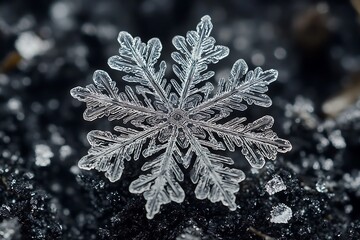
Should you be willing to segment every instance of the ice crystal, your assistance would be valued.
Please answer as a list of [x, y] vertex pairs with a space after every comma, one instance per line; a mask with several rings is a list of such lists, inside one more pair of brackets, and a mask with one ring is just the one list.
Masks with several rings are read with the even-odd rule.
[[282, 203], [281, 203], [272, 208], [271, 214], [270, 212], [271, 216], [270, 222], [275, 223], [288, 223], [288, 222], [292, 217], [292, 212], [291, 208], [286, 205]]
[[275, 175], [271, 180], [266, 183], [265, 188], [269, 195], [272, 195], [276, 193], [281, 191], [286, 190], [286, 186], [283, 181], [281, 177], [279, 175]]
[[228, 55], [229, 50], [226, 46], [215, 45], [215, 39], [210, 36], [212, 25], [210, 16], [204, 16], [194, 31], [189, 31], [185, 36], [175, 36], [172, 42], [177, 51], [171, 54], [174, 61], [173, 70], [178, 80], [164, 78], [166, 67], [165, 60], [157, 66], [162, 47], [158, 38], [152, 38], [146, 44], [138, 37], [132, 37], [128, 32], [120, 32], [118, 38], [120, 44], [119, 55], [110, 57], [108, 63], [111, 68], [127, 73], [122, 80], [136, 84], [134, 87], [125, 86], [123, 92], [119, 91], [115, 83], [105, 71], [97, 70], [93, 76], [94, 83], [85, 87], [77, 87], [71, 90], [71, 95], [81, 101], [86, 102], [87, 108], [84, 113], [84, 119], [90, 121], [106, 116], [109, 121], [118, 120], [128, 127], [117, 126], [113, 129], [119, 134], [114, 134], [108, 131], [93, 130], [88, 135], [88, 140], [91, 145], [90, 152], [79, 161], [79, 168], [88, 170], [93, 169], [104, 172], [106, 177], [112, 182], [119, 180], [124, 169], [124, 160], [138, 160], [141, 154], [145, 159], [153, 155], [152, 160], [146, 162], [141, 169], [146, 172], [131, 183], [129, 189], [131, 193], [143, 194], [146, 201], [147, 218], [151, 219], [160, 210], [160, 206], [172, 201], [182, 203], [186, 194], [179, 183], [184, 179], [183, 170], [191, 167], [190, 175], [192, 182], [196, 185], [195, 194], [198, 199], [208, 199], [212, 202], [221, 202], [232, 210], [236, 210], [235, 194], [239, 189], [239, 183], [245, 179], [245, 174], [240, 170], [228, 167], [234, 163], [231, 158], [219, 155], [219, 151], [235, 151], [236, 147], [242, 148], [242, 153], [253, 168], [263, 168], [266, 159], [274, 160], [278, 152], [288, 152], [292, 145], [286, 140], [277, 137], [276, 133], [271, 130], [274, 118], [266, 116], [245, 125], [246, 118], [230, 118], [233, 110], [244, 111], [251, 104], [268, 107], [272, 104], [271, 100], [265, 93], [268, 89], [268, 85], [277, 79], [277, 70], [263, 70], [259, 67], [248, 72], [248, 66], [243, 59], [236, 61], [232, 68], [228, 79], [221, 79], [215, 88], [208, 80], [216, 74], [208, 69], [208, 65], [216, 63]]

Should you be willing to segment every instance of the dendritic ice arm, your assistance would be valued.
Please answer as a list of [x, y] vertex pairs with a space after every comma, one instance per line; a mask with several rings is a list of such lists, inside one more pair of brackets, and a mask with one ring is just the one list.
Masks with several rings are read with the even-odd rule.
[[144, 106], [139, 100], [137, 96], [129, 86], [125, 87], [125, 92], [119, 93], [115, 83], [105, 71], [98, 70], [94, 72], [93, 77], [94, 85], [92, 84], [85, 87], [76, 87], [71, 90], [71, 95], [75, 98], [86, 103], [87, 107], [83, 115], [85, 120], [92, 121], [107, 115], [110, 121], [122, 119], [124, 123], [134, 120], [138, 122], [142, 122], [147, 119], [149, 123], [156, 123], [165, 116], [163, 112], [157, 111], [150, 105]]
[[201, 132], [201, 129], [211, 136], [215, 133], [218, 137], [222, 139], [224, 145], [231, 151], [235, 151], [236, 146], [242, 148], [242, 153], [253, 168], [262, 168], [265, 163], [265, 158], [268, 159], [275, 160], [278, 152], [284, 153], [290, 151], [292, 147], [289, 141], [279, 138], [271, 129], [274, 122], [273, 118], [270, 116], [266, 116], [246, 125], [242, 125], [246, 118], [235, 118], [221, 125], [210, 122], [200, 121], [192, 121], [193, 127], [193, 132]]
[[180, 85], [174, 80], [171, 81], [175, 89], [180, 96], [179, 103], [181, 109], [186, 109], [191, 107], [192, 101], [198, 102], [201, 97], [198, 93], [202, 93], [207, 94], [212, 88], [210, 83], [206, 84], [200, 89], [196, 88], [196, 85], [213, 77], [215, 73], [212, 71], [207, 71], [207, 65], [211, 63], [216, 63], [228, 55], [229, 51], [227, 47], [219, 45], [215, 46], [215, 39], [210, 36], [212, 28], [211, 18], [208, 16], [204, 16], [196, 27], [196, 31], [189, 31], [185, 38], [182, 36], [175, 36], [173, 39], [173, 44], [179, 52], [173, 52], [172, 55], [173, 60], [180, 65], [173, 64], [173, 70], [180, 81]]
[[161, 54], [162, 46], [160, 40], [156, 38], [150, 39], [147, 44], [143, 43], [139, 37], [134, 38], [128, 33], [123, 31], [119, 33], [118, 42], [120, 43], [119, 54], [109, 58], [108, 65], [112, 68], [126, 73], [130, 73], [133, 75], [124, 75], [123, 80], [130, 82], [136, 82], [147, 87], [146, 92], [154, 96], [155, 98], [155, 105], [160, 109], [164, 111], [168, 111], [173, 107], [169, 104], [168, 97], [170, 93], [171, 85], [166, 85], [167, 81], [163, 78], [165, 73], [166, 67], [165, 61], [161, 61], [159, 65], [159, 71], [155, 71], [155, 66]]
[[[212, 120], [217, 120], [226, 117], [232, 112], [232, 109], [242, 111], [247, 110], [247, 105], [244, 104], [243, 99], [249, 105], [253, 104], [264, 107], [269, 107], [272, 103], [270, 97], [265, 94], [268, 90], [268, 85], [276, 80], [278, 75], [277, 71], [272, 69], [264, 71], [258, 66], [254, 71], [248, 71], [248, 66], [244, 60], [241, 59], [235, 62], [231, 70], [230, 78], [227, 80], [221, 79], [218, 84], [217, 91], [213, 97], [206, 100], [189, 111], [190, 114], [195, 115], [195, 118], [209, 118], [209, 116], [213, 115], [215, 111], [220, 113], [218, 117]], [[244, 80], [241, 79], [245, 76]]]
[[88, 133], [88, 140], [91, 146], [87, 155], [82, 158], [81, 159], [78, 164], [79, 167], [86, 170], [95, 169], [99, 171], [105, 172], [105, 176], [112, 182], [119, 180], [122, 174], [124, 167], [124, 160], [131, 160], [133, 154], [133, 159], [137, 160], [139, 157], [144, 144], [149, 138], [153, 138], [166, 126], [166, 122], [157, 126], [148, 128], [143, 131], [139, 131], [127, 128], [120, 127], [116, 127], [117, 132], [121, 132], [121, 136], [116, 136], [107, 131], [94, 130]]
[[157, 212], [158, 213], [162, 204], [166, 204], [172, 201], [180, 203], [185, 199], [185, 194], [178, 181], [183, 181], [184, 176], [176, 161], [174, 155], [176, 147], [176, 142], [178, 131], [177, 126], [173, 127], [168, 143], [164, 144], [165, 152], [161, 154], [153, 160], [144, 164], [141, 170], [146, 171], [150, 170], [150, 173], [146, 175], [142, 175], [136, 180], [132, 182], [129, 188], [131, 193], [142, 193], [147, 201], [146, 205], [147, 217], [151, 220]]
[[198, 199], [204, 199], [208, 198], [211, 202], [216, 202], [220, 201], [231, 210], [236, 210], [235, 193], [239, 191], [239, 183], [245, 179], [245, 175], [241, 170], [224, 167], [223, 164], [230, 165], [234, 163], [232, 159], [228, 157], [226, 157], [212, 153], [205, 147], [201, 146], [198, 140], [186, 126], [184, 129], [185, 133], [189, 140], [192, 149], [195, 153], [197, 157], [191, 172], [191, 179], [193, 183], [197, 185], [195, 190], [195, 194]]

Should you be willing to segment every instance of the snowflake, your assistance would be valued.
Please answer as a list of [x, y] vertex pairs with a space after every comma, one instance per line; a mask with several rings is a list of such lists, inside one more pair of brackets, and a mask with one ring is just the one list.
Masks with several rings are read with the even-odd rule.
[[234, 163], [230, 157], [218, 155], [218, 151], [235, 151], [235, 147], [242, 147], [242, 153], [253, 168], [263, 168], [266, 159], [274, 160], [278, 152], [288, 152], [292, 145], [286, 140], [279, 138], [271, 129], [274, 119], [270, 116], [265, 116], [251, 123], [245, 124], [246, 117], [229, 119], [233, 110], [244, 111], [251, 104], [268, 107], [272, 104], [271, 100], [265, 93], [268, 89], [268, 85], [277, 79], [277, 70], [264, 71], [259, 67], [249, 72], [245, 61], [241, 59], [235, 62], [228, 79], [221, 79], [215, 88], [208, 80], [216, 74], [208, 69], [208, 64], [213, 64], [229, 55], [229, 48], [215, 44], [215, 39], [210, 36], [212, 25], [210, 16], [204, 16], [194, 31], [189, 31], [185, 36], [175, 36], [172, 41], [177, 51], [171, 55], [175, 63], [172, 68], [179, 81], [165, 79], [166, 64], [164, 60], [156, 67], [162, 47], [160, 40], [154, 37], [144, 44], [139, 37], [132, 37], [128, 32], [120, 32], [118, 38], [120, 44], [119, 55], [109, 57], [108, 65], [113, 69], [125, 72], [124, 81], [133, 83], [134, 87], [124, 86], [124, 92], [120, 92], [115, 83], [105, 71], [98, 70], [94, 72], [93, 79], [94, 83], [85, 87], [77, 87], [71, 90], [71, 94], [74, 98], [87, 103], [87, 108], [84, 113], [84, 119], [90, 121], [106, 116], [109, 121], [121, 120], [124, 125], [113, 128], [118, 134], [107, 131], [93, 130], [88, 135], [88, 141], [92, 145], [87, 155], [79, 161], [79, 168], [87, 170], [94, 169], [104, 172], [106, 177], [112, 182], [119, 180], [123, 172], [125, 160], [138, 160], [141, 154], [145, 159], [152, 156], [152, 160], [146, 162], [141, 169], [147, 173], [130, 183], [130, 193], [143, 194], [146, 201], [147, 218], [151, 219], [160, 210], [160, 206], [173, 201], [179, 203], [184, 202], [185, 192], [179, 183], [184, 179], [183, 171], [191, 166], [190, 177], [195, 186], [195, 194], [198, 199], [208, 199], [212, 202], [221, 202], [231, 210], [236, 210], [235, 195], [239, 190], [239, 183], [245, 179], [245, 174], [240, 170], [228, 167]]

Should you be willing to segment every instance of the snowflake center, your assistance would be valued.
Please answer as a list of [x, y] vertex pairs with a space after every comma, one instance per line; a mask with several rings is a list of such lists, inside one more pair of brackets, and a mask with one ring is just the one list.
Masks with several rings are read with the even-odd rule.
[[176, 125], [182, 125], [186, 120], [186, 112], [180, 109], [175, 109], [174, 111], [169, 114], [169, 118], [168, 118], [170, 123]]

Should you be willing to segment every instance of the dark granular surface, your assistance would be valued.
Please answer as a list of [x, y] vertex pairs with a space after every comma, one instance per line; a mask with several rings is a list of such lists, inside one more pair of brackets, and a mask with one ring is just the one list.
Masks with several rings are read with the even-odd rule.
[[[0, 239], [243, 239], [360, 239], [360, 93], [360, 30], [359, 19], [360, 7], [357, 1], [243, 1], [233, 0], [223, 3], [212, 1], [161, 1], [157, 0], [137, 1], [70, 1], [16, 1], [0, 1]], [[276, 161], [267, 163], [263, 169], [256, 171], [246, 168], [245, 160], [239, 151], [231, 154], [236, 166], [244, 170], [248, 178], [241, 183], [236, 202], [238, 206], [237, 211], [230, 211], [219, 203], [214, 204], [207, 200], [199, 201], [193, 194], [194, 186], [187, 180], [181, 183], [187, 197], [182, 204], [171, 203], [163, 206], [153, 220], [147, 220], [143, 197], [128, 193], [128, 186], [139, 174], [144, 160], [126, 163], [126, 169], [120, 181], [111, 184], [102, 174], [95, 171], [80, 171], [76, 163], [87, 151], [86, 133], [92, 129], [109, 129], [114, 126], [105, 119], [92, 122], [82, 120], [83, 105], [70, 97], [69, 90], [74, 87], [89, 84], [94, 69], [108, 70], [115, 80], [122, 77], [106, 65], [107, 58], [118, 52], [116, 38], [119, 31], [128, 31], [146, 40], [152, 37], [159, 37], [163, 44], [163, 58], [171, 65], [170, 54], [174, 49], [170, 42], [173, 36], [193, 28], [205, 13], [212, 17], [214, 25], [214, 36], [220, 44], [228, 46], [231, 51], [229, 57], [218, 64], [216, 80], [226, 75], [232, 63], [239, 58], [245, 59], [251, 68], [258, 65], [265, 69], [274, 68], [279, 70], [279, 80], [270, 87], [269, 94], [273, 100], [273, 107], [265, 109], [255, 106], [243, 113], [250, 121], [269, 113], [275, 120], [275, 130], [280, 137], [291, 141], [294, 149], [289, 153], [280, 155]], [[291, 219], [286, 223], [272, 223], [271, 210], [280, 204], [284, 204], [292, 210]], [[264, 185], [276, 175], [280, 176], [287, 189], [269, 196]], [[122, 82], [118, 80], [118, 86], [123, 89]]]

